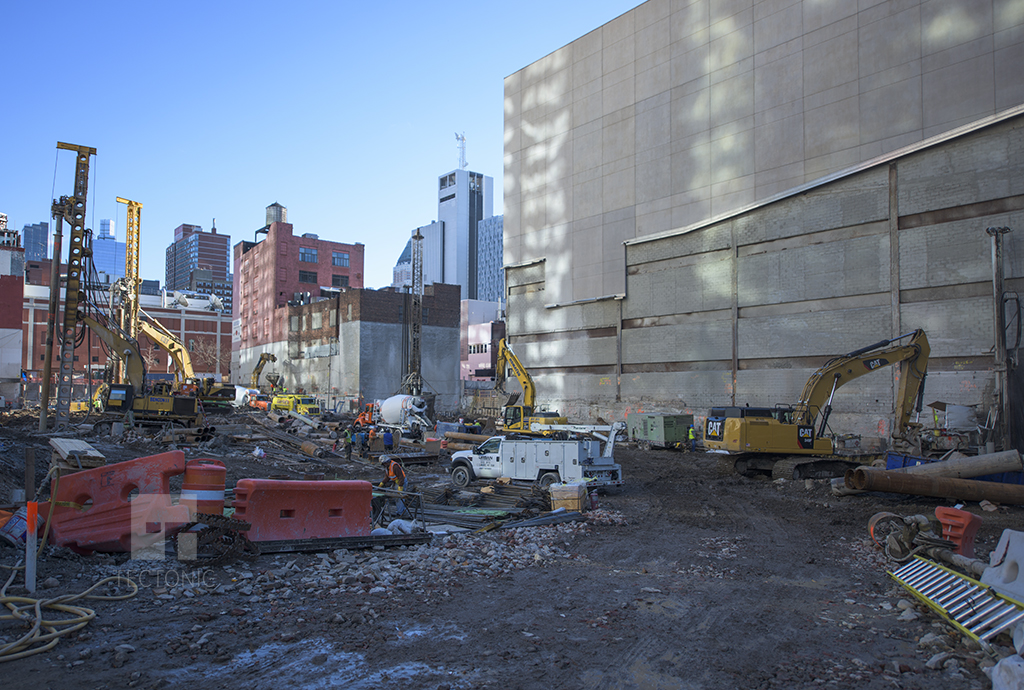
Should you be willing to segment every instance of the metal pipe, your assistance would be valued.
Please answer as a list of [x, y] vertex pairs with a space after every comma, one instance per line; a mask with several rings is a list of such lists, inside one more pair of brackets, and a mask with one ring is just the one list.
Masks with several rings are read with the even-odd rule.
[[[1011, 450], [991, 454], [981, 455], [931, 463], [926, 463], [895, 469], [889, 471], [922, 476], [933, 476], [964, 479], [998, 473], [1024, 471], [1024, 464], [1018, 451]], [[831, 479], [832, 492], [836, 495], [852, 495], [864, 492], [847, 487], [845, 477]], [[880, 469], [867, 466], [856, 468], [870, 471]]]
[[1024, 486], [972, 480], [924, 476], [882, 470], [858, 469], [847, 474], [847, 487], [865, 491], [877, 491], [942, 498], [949, 498], [970, 501], [988, 500], [995, 503], [1019, 505], [1024, 505]]

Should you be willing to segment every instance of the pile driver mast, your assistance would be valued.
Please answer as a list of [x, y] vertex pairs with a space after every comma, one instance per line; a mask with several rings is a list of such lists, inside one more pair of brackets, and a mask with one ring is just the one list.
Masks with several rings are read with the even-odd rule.
[[[125, 275], [119, 314], [119, 327], [133, 339], [137, 339], [139, 331], [140, 288], [141, 282], [139, 272], [140, 250], [140, 231], [142, 203], [117, 197], [116, 202], [127, 204]], [[115, 382], [124, 384], [124, 364], [118, 359], [115, 363]]]
[[[62, 225], [65, 220], [71, 225], [66, 276], [63, 317], [60, 323], [60, 344], [59, 371], [57, 379], [56, 430], [66, 429], [70, 422], [70, 405], [73, 389], [73, 360], [80, 295], [84, 288], [82, 276], [86, 230], [85, 226], [90, 158], [97, 153], [95, 148], [58, 142], [57, 149], [74, 151], [76, 156], [74, 191], [73, 196], [63, 196], [52, 202], [51, 213], [56, 222], [51, 276], [60, 276]], [[40, 431], [47, 431], [47, 412], [50, 394], [51, 363], [59, 281], [51, 279], [51, 294], [40, 408]]]

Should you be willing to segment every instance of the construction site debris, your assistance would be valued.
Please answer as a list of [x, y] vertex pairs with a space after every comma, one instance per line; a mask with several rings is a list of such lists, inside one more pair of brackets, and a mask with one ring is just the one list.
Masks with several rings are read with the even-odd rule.
[[1004, 530], [996, 547], [990, 554], [989, 567], [982, 573], [981, 582], [991, 587], [1002, 594], [1020, 601], [1024, 602], [1024, 557], [1024, 531]]
[[922, 476], [893, 471], [863, 468], [848, 471], [845, 480], [849, 488], [864, 491], [876, 491], [972, 501], [989, 500], [1000, 504], [1024, 505], [1024, 486], [1003, 484], [973, 480], [938, 477]]
[[[1015, 450], [974, 456], [961, 456], [937, 461], [929, 458], [900, 455], [893, 453], [888, 454], [887, 471], [916, 475], [966, 479], [1021, 472], [1024, 468], [1019, 452]], [[838, 495], [854, 495], [863, 492], [847, 486], [845, 476], [831, 480], [833, 494]], [[871, 467], [863, 467], [858, 469], [878, 469]]]

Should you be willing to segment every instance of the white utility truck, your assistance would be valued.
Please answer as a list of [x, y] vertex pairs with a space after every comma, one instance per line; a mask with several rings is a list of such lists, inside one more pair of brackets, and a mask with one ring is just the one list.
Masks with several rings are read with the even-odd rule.
[[555, 431], [564, 434], [593, 436], [600, 440], [591, 439], [557, 440], [546, 438], [508, 438], [504, 436], [491, 437], [470, 451], [455, 452], [451, 459], [450, 470], [452, 482], [461, 489], [475, 479], [495, 479], [505, 477], [515, 480], [535, 481], [545, 488], [557, 482], [566, 483], [585, 480], [593, 487], [619, 486], [623, 484], [621, 466], [613, 462], [613, 450], [616, 435], [625, 428], [620, 422], [610, 426], [566, 425], [533, 425], [533, 431]]

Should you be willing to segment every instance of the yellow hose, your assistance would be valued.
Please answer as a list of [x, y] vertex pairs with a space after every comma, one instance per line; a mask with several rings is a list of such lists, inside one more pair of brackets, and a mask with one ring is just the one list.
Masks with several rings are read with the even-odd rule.
[[[0, 616], [0, 621], [20, 621], [31, 624], [30, 630], [18, 639], [0, 647], [0, 662], [15, 660], [52, 649], [59, 642], [59, 638], [85, 627], [95, 616], [95, 612], [90, 608], [69, 605], [69, 603], [81, 599], [110, 600], [122, 600], [134, 597], [138, 591], [137, 583], [126, 577], [116, 576], [106, 577], [79, 594], [61, 596], [46, 600], [7, 595], [7, 589], [16, 577], [17, 573], [25, 568], [20, 562], [14, 566], [0, 564], [0, 567], [13, 571], [0, 591], [0, 602], [12, 612]], [[130, 594], [111, 596], [89, 594], [96, 588], [110, 581], [122, 582], [133, 588]], [[57, 473], [51, 493], [50, 508], [37, 556], [41, 554], [46, 544], [60, 477]], [[74, 617], [51, 620], [43, 618], [43, 609], [69, 614]]]
[[[81, 599], [110, 600], [122, 600], [134, 597], [138, 591], [138, 585], [129, 578], [118, 576], [105, 577], [81, 593], [61, 596], [45, 600], [9, 595], [5, 592], [18, 573], [13, 572], [0, 591], [0, 602], [10, 610], [10, 614], [0, 615], [0, 621], [9, 620], [31, 623], [31, 629], [17, 640], [0, 647], [0, 662], [15, 660], [51, 649], [59, 642], [59, 638], [85, 627], [95, 616], [95, 611], [85, 607], [68, 605], [74, 601]], [[96, 588], [110, 581], [125, 583], [133, 589], [129, 594], [111, 596], [89, 594]], [[43, 609], [70, 614], [74, 617], [54, 620], [43, 618]]]

